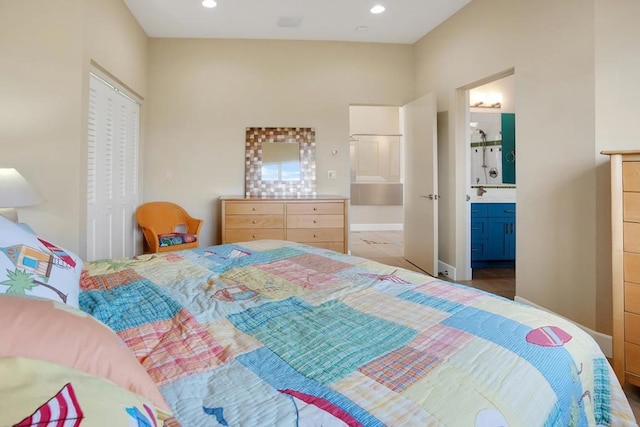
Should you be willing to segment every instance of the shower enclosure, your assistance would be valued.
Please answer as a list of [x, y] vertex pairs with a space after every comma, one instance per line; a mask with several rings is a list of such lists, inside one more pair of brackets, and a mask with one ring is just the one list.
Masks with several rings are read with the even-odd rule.
[[496, 112], [486, 113], [479, 113], [473, 112], [471, 116], [471, 186], [475, 188], [498, 187], [515, 187], [515, 144], [514, 115]]

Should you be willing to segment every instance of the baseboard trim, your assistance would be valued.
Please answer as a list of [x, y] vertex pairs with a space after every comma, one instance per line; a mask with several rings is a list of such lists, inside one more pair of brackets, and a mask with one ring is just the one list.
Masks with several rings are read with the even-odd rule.
[[403, 223], [389, 223], [387, 224], [350, 224], [350, 231], [403, 231]]
[[450, 279], [455, 281], [456, 279], [456, 268], [441, 261], [438, 261], [438, 274], [442, 274]]
[[607, 358], [612, 358], [612, 336], [604, 334], [593, 330], [556, 313], [532, 302], [522, 297], [517, 296], [513, 299], [517, 302], [534, 307], [553, 314], [558, 316], [574, 324], [582, 329], [590, 335], [596, 342]]

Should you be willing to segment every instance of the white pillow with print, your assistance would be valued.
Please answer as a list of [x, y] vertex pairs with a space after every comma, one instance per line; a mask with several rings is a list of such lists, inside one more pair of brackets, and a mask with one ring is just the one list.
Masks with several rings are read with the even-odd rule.
[[43, 239], [27, 231], [12, 221], [0, 216], [0, 293], [27, 296], [36, 296], [62, 302], [72, 306], [78, 309], [79, 281], [83, 263], [78, 256]]

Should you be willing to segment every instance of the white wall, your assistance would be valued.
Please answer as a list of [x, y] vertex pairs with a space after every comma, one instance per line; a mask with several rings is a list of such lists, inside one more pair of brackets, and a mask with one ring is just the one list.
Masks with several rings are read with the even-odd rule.
[[[411, 45], [241, 40], [151, 39], [149, 52], [148, 113], [146, 143], [144, 155], [144, 200], [171, 200], [184, 206], [191, 214], [204, 220], [201, 236], [202, 244], [220, 243], [219, 196], [224, 195], [240, 195], [244, 189], [244, 150], [245, 128], [252, 126], [295, 126], [314, 127], [316, 131], [317, 183], [318, 194], [349, 195], [349, 104], [401, 105], [411, 98], [413, 86], [413, 61]], [[327, 179], [327, 170], [337, 170], [337, 180]], [[339, 150], [335, 157], [330, 153], [333, 149]]]

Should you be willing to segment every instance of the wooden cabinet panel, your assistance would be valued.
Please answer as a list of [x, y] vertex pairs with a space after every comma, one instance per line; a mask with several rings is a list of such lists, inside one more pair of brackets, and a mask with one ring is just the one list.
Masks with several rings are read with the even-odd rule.
[[284, 217], [280, 215], [227, 215], [225, 219], [226, 227], [228, 229], [238, 229], [247, 228], [251, 229], [256, 228], [284, 228]]
[[309, 242], [344, 242], [344, 229], [340, 228], [333, 228], [329, 229], [287, 229], [287, 240], [306, 243]]
[[623, 164], [623, 191], [640, 192], [640, 162], [634, 161], [624, 161]]
[[287, 214], [301, 214], [305, 215], [312, 214], [344, 214], [344, 203], [292, 203], [287, 205]]
[[275, 203], [267, 202], [261, 203], [227, 202], [225, 208], [226, 214], [237, 215], [262, 214], [282, 215], [284, 212], [284, 203]]
[[640, 345], [640, 315], [627, 312], [625, 312], [625, 341]]
[[625, 349], [625, 353], [626, 371], [630, 372], [637, 375], [640, 375], [640, 346], [632, 343], [626, 343]]
[[335, 228], [342, 227], [344, 222], [344, 215], [287, 215], [287, 228]]
[[226, 243], [230, 243], [246, 241], [266, 239], [284, 240], [284, 228], [280, 229], [257, 229], [253, 230], [243, 229], [235, 229], [227, 230], [226, 235]]
[[625, 297], [625, 311], [640, 314], [640, 284], [626, 282], [624, 291]]

